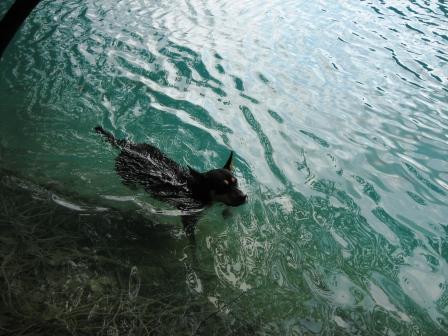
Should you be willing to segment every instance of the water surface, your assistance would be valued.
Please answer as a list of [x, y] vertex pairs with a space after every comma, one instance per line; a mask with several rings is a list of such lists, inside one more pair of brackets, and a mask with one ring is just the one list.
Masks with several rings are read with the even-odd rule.
[[[30, 305], [15, 314], [8, 307], [9, 330], [18, 328], [20, 316], [43, 327], [114, 334], [136, 329], [143, 333], [385, 335], [443, 335], [448, 325], [448, 201], [448, 85], [448, 6], [442, 1], [237, 1], [43, 1], [30, 16], [0, 61], [0, 159], [3, 206], [2, 257], [6, 307], [17, 306], [34, 290]], [[221, 205], [206, 211], [198, 226], [196, 253], [190, 250], [175, 211], [144, 193], [123, 187], [113, 168], [116, 153], [91, 130], [98, 124], [134, 142], [150, 142], [184, 165], [206, 170], [223, 165], [231, 148], [236, 152], [235, 173], [250, 198], [249, 204], [234, 210], [229, 218], [223, 218]], [[33, 276], [26, 272], [31, 266], [37, 267]], [[29, 246], [19, 253], [16, 246]]]

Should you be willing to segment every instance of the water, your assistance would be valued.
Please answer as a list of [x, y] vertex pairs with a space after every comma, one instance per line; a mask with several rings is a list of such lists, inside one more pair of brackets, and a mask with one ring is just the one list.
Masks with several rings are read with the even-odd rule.
[[[50, 330], [117, 334], [137, 330], [143, 333], [216, 334], [443, 335], [448, 325], [448, 168], [446, 157], [448, 146], [448, 8], [444, 1], [242, 1], [41, 1], [0, 61], [0, 151], [2, 175], [2, 279], [4, 287], [2, 317], [10, 331], [36, 322], [44, 332]], [[236, 150], [235, 173], [251, 201], [224, 220], [221, 205], [209, 209], [198, 224], [196, 253], [190, 250], [175, 211], [142, 192], [124, 188], [112, 167], [116, 153], [91, 130], [97, 124], [133, 141], [153, 143], [179, 162], [204, 171], [224, 164], [230, 149]], [[34, 266], [34, 275], [24, 272]]]

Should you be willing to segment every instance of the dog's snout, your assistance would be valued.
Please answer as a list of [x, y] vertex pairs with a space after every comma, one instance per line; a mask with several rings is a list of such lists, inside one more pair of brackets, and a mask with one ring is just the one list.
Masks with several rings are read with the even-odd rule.
[[240, 196], [239, 194], [238, 201], [239, 204], [243, 204], [247, 202], [248, 197], [245, 193], [244, 195], [242, 192]]
[[248, 196], [238, 189], [234, 189], [232, 193], [227, 195], [223, 201], [228, 205], [234, 206], [238, 206], [243, 204], [247, 202]]

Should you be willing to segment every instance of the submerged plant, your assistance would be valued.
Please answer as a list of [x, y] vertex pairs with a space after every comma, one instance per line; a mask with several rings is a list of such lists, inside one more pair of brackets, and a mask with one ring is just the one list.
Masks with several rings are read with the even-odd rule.
[[234, 319], [231, 323], [225, 322], [225, 316], [201, 296], [191, 296], [185, 288], [185, 266], [177, 258], [169, 263], [161, 260], [160, 246], [167, 246], [173, 239], [166, 230], [149, 230], [139, 217], [110, 210], [99, 213], [92, 211], [75, 212], [64, 208], [51, 201], [51, 193], [37, 188], [20, 188], [16, 179], [2, 174], [0, 181], [0, 283], [2, 287], [0, 313], [0, 333], [9, 335], [120, 335], [193, 334], [230, 332], [235, 326], [242, 332], [244, 325]]

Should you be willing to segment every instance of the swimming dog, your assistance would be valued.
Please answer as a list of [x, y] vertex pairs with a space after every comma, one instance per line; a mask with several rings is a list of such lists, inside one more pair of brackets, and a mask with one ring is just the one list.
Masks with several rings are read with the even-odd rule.
[[154, 197], [170, 204], [182, 211], [182, 222], [187, 235], [194, 240], [194, 228], [200, 214], [204, 208], [216, 202], [221, 202], [229, 206], [238, 206], [244, 204], [247, 200], [247, 196], [238, 187], [238, 181], [232, 173], [233, 152], [231, 151], [228, 159], [223, 168], [215, 169], [205, 172], [200, 172], [189, 166], [185, 168], [167, 156], [155, 146], [145, 143], [132, 143], [126, 140], [115, 138], [112, 134], [98, 125], [94, 130], [100, 134], [111, 144], [121, 150], [116, 159], [115, 167], [124, 184], [128, 186], [140, 186]]

